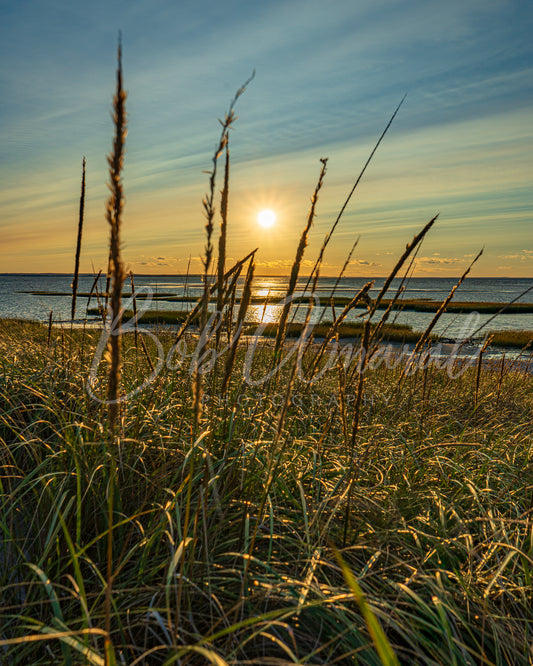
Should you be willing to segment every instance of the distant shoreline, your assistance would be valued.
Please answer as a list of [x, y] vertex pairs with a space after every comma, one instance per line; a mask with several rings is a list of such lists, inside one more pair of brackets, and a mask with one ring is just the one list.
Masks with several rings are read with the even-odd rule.
[[[508, 331], [504, 330], [490, 330], [483, 335], [472, 339], [467, 345], [478, 351], [485, 338], [490, 334], [494, 338], [488, 349], [488, 353], [509, 350], [520, 351], [529, 346], [526, 350], [527, 355], [533, 353], [533, 330]], [[139, 327], [155, 327], [162, 326], [170, 330], [178, 329], [186, 323], [187, 313], [183, 311], [146, 311], [138, 320]], [[386, 345], [391, 344], [396, 346], [415, 344], [422, 334], [408, 325], [386, 324], [381, 334], [380, 343]], [[359, 342], [363, 327], [361, 323], [345, 322], [338, 327], [339, 344], [354, 344]], [[264, 326], [260, 336], [263, 341], [273, 340], [277, 332], [277, 323], [263, 323], [259, 321], [246, 321], [243, 333], [244, 338], [253, 337], [256, 327]], [[73, 321], [74, 329], [86, 327], [95, 330], [102, 330], [103, 326], [100, 318], [93, 315], [91, 319]], [[450, 337], [433, 334], [427, 340], [432, 345], [447, 345], [451, 347], [463, 342]], [[313, 339], [320, 344], [325, 338], [324, 331], [331, 326], [331, 321], [326, 321], [313, 327]], [[0, 325], [19, 322], [39, 325], [45, 327], [49, 325], [42, 321], [9, 317], [0, 317]], [[300, 337], [304, 325], [300, 323], [287, 324], [287, 341]], [[54, 328], [71, 326], [70, 320], [62, 320], [51, 323]], [[124, 311], [124, 325], [133, 318], [133, 311]], [[189, 323], [188, 328], [191, 333], [199, 333], [194, 320]], [[131, 332], [135, 331], [132, 325]]]
[[[533, 303], [515, 303], [476, 301], [451, 301], [446, 308], [447, 312], [465, 313], [476, 312], [491, 314], [495, 314], [501, 311], [514, 314], [526, 314], [533, 313]], [[396, 310], [423, 312], [437, 312], [441, 305], [440, 301], [432, 299], [398, 299], [396, 302], [397, 306]], [[177, 296], [171, 293], [165, 293], [156, 295], [151, 295], [149, 299], [140, 294], [135, 297], [139, 301], [147, 300], [159, 302], [196, 303], [199, 299], [193, 296]], [[58, 297], [71, 296], [71, 292], [54, 292], [43, 290], [31, 290], [18, 292], [37, 296]], [[254, 305], [277, 305], [276, 300], [263, 296], [253, 296], [250, 302]], [[327, 299], [327, 305], [345, 306], [351, 303], [352, 299], [345, 297], [335, 297]], [[378, 307], [379, 310], [387, 309], [392, 302], [392, 299], [382, 299]], [[295, 304], [309, 301], [309, 296], [300, 296], [292, 299]], [[121, 297], [129, 299], [133, 296], [132, 292], [124, 292]], [[86, 298], [90, 296], [89, 292], [79, 292], [78, 297]], [[239, 305], [238, 298], [234, 304]]]

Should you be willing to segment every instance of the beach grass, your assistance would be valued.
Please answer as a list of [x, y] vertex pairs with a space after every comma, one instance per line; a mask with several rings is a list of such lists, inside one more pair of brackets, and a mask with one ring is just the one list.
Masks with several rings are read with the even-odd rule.
[[[533, 376], [506, 365], [482, 373], [478, 400], [474, 405], [475, 367], [454, 379], [434, 366], [415, 371], [399, 389], [400, 369], [381, 364], [367, 371], [359, 437], [352, 454], [345, 437], [343, 412], [352, 409], [355, 397], [349, 385], [342, 394], [335, 368], [312, 385], [297, 376], [279, 442], [274, 445], [290, 370], [281, 370], [269, 393], [243, 385], [244, 346], [239, 352], [226, 397], [217, 392], [217, 377], [205, 375], [203, 428], [194, 434], [188, 357], [174, 349], [174, 334], [162, 331], [158, 335], [168, 362], [152, 384], [122, 406], [115, 495], [111, 635], [116, 663], [270, 663], [274, 657], [287, 663], [381, 663], [364, 616], [335, 556], [339, 551], [401, 663], [529, 663], [531, 638], [530, 596], [532, 568], [530, 471], [532, 464]], [[101, 332], [54, 329], [49, 345], [45, 325], [3, 320], [0, 331], [3, 368], [0, 382], [2, 466], [2, 641], [6, 664], [98, 663], [104, 656], [102, 629], [105, 617], [108, 464], [106, 408], [83, 391]], [[152, 372], [130, 334], [123, 337], [123, 391], [132, 390]], [[350, 529], [344, 539], [344, 515], [352, 455], [358, 466], [352, 489]], [[251, 374], [255, 381], [269, 366], [272, 346], [256, 349]], [[268, 468], [276, 463], [264, 510], [260, 511]], [[62, 631], [72, 636], [70, 644], [47, 636]], [[157, 362], [155, 343], [146, 337], [154, 366]], [[195, 337], [183, 337], [190, 355], [195, 348]], [[47, 640], [23, 641], [31, 633]], [[99, 396], [105, 398], [104, 372]]]

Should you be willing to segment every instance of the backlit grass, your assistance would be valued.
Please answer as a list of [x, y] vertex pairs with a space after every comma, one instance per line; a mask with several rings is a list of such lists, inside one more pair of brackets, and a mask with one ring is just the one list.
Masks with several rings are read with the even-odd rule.
[[[533, 376], [498, 368], [482, 373], [478, 401], [474, 401], [475, 367], [456, 379], [430, 366], [399, 382], [400, 370], [381, 366], [368, 372], [359, 437], [352, 451], [346, 437], [343, 410], [350, 415], [355, 399], [349, 385], [341, 392], [335, 369], [310, 386], [297, 377], [281, 436], [275, 444], [279, 413], [286, 394], [287, 373], [283, 370], [267, 392], [244, 385], [241, 370], [243, 347], [226, 397], [217, 395], [218, 377], [206, 375], [202, 429], [194, 432], [188, 363], [163, 371], [146, 390], [122, 406], [114, 512], [112, 634], [117, 663], [212, 663], [269, 663], [266, 654], [289, 663], [380, 663], [361, 611], [343, 577], [334, 552], [339, 549], [401, 663], [529, 663], [531, 638], [530, 589], [533, 566], [530, 516], [533, 419]], [[2, 639], [10, 641], [34, 632], [73, 631], [73, 645], [56, 640], [5, 645], [6, 664], [98, 663], [104, 639], [91, 631], [102, 626], [104, 615], [108, 467], [106, 410], [83, 391], [99, 333], [54, 330], [49, 346], [44, 326], [4, 321], [0, 327], [2, 374], [0, 378], [2, 479]], [[130, 334], [124, 338], [124, 390], [137, 386], [151, 371]], [[269, 366], [270, 347], [258, 350], [251, 370], [255, 379]], [[268, 472], [274, 463], [277, 470], [260, 513]], [[167, 355], [174, 337], [159, 334]], [[155, 345], [145, 340], [155, 365]], [[195, 341], [187, 336], [190, 354]]]

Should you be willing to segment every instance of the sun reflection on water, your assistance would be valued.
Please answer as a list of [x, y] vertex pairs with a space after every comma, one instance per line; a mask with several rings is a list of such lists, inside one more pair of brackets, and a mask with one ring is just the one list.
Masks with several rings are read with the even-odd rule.
[[282, 307], [277, 305], [250, 305], [248, 309], [247, 318], [250, 321], [261, 323], [275, 323], [279, 321], [281, 315]]
[[264, 303], [260, 303], [250, 306], [248, 310], [247, 319], [254, 322], [269, 324], [278, 322], [281, 316], [282, 306], [276, 304], [285, 297], [286, 289], [285, 279], [276, 278], [272, 279], [266, 278], [262, 278], [256, 282], [252, 297], [264, 299]]

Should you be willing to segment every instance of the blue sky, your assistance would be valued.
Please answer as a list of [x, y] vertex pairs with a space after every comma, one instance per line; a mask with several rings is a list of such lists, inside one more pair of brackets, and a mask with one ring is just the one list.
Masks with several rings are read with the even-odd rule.
[[[354, 275], [384, 275], [406, 243], [427, 220], [440, 211], [439, 222], [420, 252], [417, 275], [459, 275], [480, 247], [486, 247], [474, 275], [533, 276], [533, 3], [522, 0], [400, 1], [393, 0], [224, 2], [149, 0], [79, 2], [20, 0], [0, 4], [0, 272], [72, 271], [82, 155], [87, 155], [87, 195], [82, 267], [84, 271], [105, 267], [108, 232], [104, 215], [107, 176], [105, 155], [110, 151], [113, 130], [110, 117], [118, 29], [122, 30], [129, 130], [125, 171], [124, 260], [136, 272], [184, 272], [189, 258], [197, 271], [204, 242], [201, 200], [207, 186], [206, 170], [219, 134], [218, 122], [237, 88], [256, 70], [256, 76], [236, 106], [239, 117], [231, 136], [230, 255], [237, 259], [258, 245], [258, 273], [288, 272], [320, 167], [319, 157], [329, 157], [328, 170], [306, 259], [312, 265], [325, 234], [379, 134], [405, 92], [406, 101], [349, 206], [329, 248], [323, 273], [334, 274], [357, 235], [362, 237], [348, 273]], [[255, 217], [263, 207], [277, 212], [278, 222], [271, 230], [260, 230]]]

